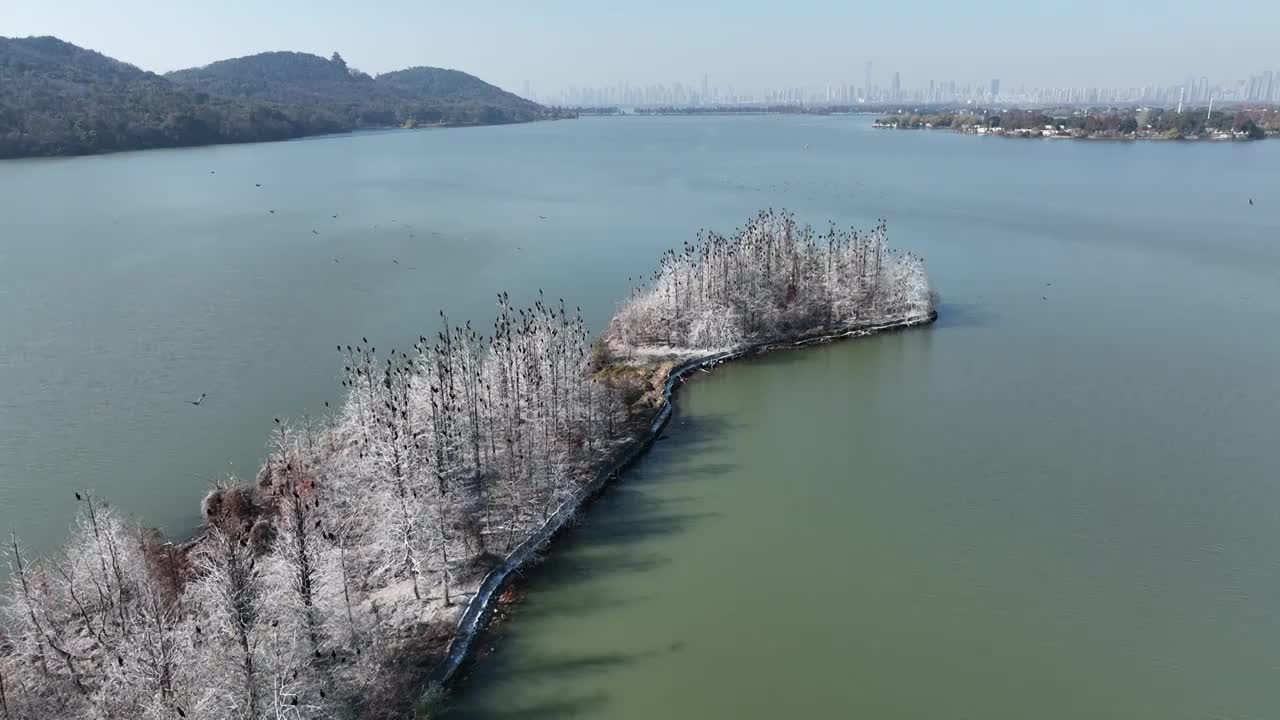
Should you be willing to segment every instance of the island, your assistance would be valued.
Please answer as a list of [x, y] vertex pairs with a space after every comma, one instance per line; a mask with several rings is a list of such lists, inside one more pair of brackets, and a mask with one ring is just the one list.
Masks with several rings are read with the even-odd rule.
[[46, 557], [32, 559], [15, 536], [8, 544], [11, 579], [0, 599], [0, 718], [133, 718], [146, 719], [432, 717], [503, 593], [580, 512], [652, 444], [670, 416], [674, 392], [691, 374], [743, 356], [931, 323], [937, 303], [920, 256], [889, 248], [885, 223], [865, 231], [803, 227], [787, 212], [764, 211], [731, 236], [708, 231], [661, 256], [657, 271], [631, 289], [602, 336], [591, 339], [580, 312], [560, 299], [541, 297], [529, 308], [516, 308], [505, 293], [497, 295], [497, 319], [483, 330], [439, 316], [439, 330], [406, 348], [379, 351], [366, 341], [338, 346], [346, 400], [324, 417], [276, 422], [266, 460], [253, 483], [225, 480], [201, 503], [205, 526], [194, 540], [177, 545], [142, 527], [89, 492], [77, 493], [78, 517], [64, 548]]
[[418, 67], [372, 76], [350, 67], [338, 52], [327, 58], [297, 52], [269, 52], [158, 75], [52, 37], [0, 38], [0, 159], [32, 156], [77, 155], [156, 148], [280, 140], [374, 128], [504, 124], [573, 116], [514, 95], [458, 70]]
[[1113, 110], [1068, 110], [1064, 111], [1007, 109], [919, 112], [903, 111], [879, 118], [874, 124], [877, 128], [906, 129], [946, 129], [969, 134], [1024, 138], [1108, 139], [1131, 140], [1257, 140], [1280, 135], [1280, 110], [1264, 108], [1215, 111], [1211, 106], [1183, 111], [1152, 108]]

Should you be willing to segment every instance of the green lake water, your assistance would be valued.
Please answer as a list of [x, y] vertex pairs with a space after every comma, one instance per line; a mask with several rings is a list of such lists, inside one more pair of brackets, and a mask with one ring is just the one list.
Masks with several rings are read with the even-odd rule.
[[581, 306], [598, 328], [632, 277], [703, 226], [729, 230], [762, 206], [787, 207], [812, 222], [868, 225], [887, 217], [892, 243], [924, 254], [943, 301], [936, 326], [729, 365], [684, 386], [667, 438], [594, 507], [527, 582], [528, 597], [456, 694], [453, 718], [647, 718], [1266, 718], [1280, 705], [1280, 503], [1275, 446], [1280, 409], [1280, 143], [1211, 144], [1020, 141], [920, 132], [874, 131], [865, 117], [602, 118], [469, 130], [376, 133], [275, 144], [0, 163], [0, 528], [14, 527], [39, 548], [57, 541], [73, 513], [72, 489], [91, 488], [147, 521], [179, 534], [193, 527], [199, 494], [216, 476], [255, 471], [273, 417], [318, 412], [338, 393], [336, 345], [364, 337], [389, 349], [433, 328], [437, 308], [487, 324], [496, 290], [530, 302], [539, 290]]

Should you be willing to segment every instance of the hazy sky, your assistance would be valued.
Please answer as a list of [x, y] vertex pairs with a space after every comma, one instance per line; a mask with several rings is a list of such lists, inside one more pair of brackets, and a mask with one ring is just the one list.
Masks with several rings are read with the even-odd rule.
[[874, 60], [876, 84], [887, 85], [892, 71], [901, 71], [904, 87], [926, 86], [930, 79], [981, 82], [998, 76], [1010, 90], [1020, 83], [1047, 86], [1172, 84], [1194, 75], [1225, 83], [1265, 69], [1280, 70], [1280, 9], [1272, 2], [1241, 0], [1231, 3], [1176, 0], [1123, 0], [1102, 5], [1047, 1], [972, 3], [953, 0], [893, 0], [862, 3], [849, 0], [650, 0], [628, 3], [551, 0], [469, 2], [426, 0], [201, 0], [0, 0], [0, 36], [54, 35], [154, 71], [164, 71], [267, 50], [297, 50], [326, 55], [338, 49], [351, 66], [374, 73], [415, 65], [453, 66], [518, 92], [527, 79], [536, 94], [571, 85], [672, 82], [699, 83], [704, 72], [713, 84], [752, 89], [803, 84], [862, 84], [864, 62]]

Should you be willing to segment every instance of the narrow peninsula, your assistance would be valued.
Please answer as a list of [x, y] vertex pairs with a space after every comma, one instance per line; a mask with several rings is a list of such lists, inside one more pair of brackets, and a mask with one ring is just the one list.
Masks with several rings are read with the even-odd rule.
[[656, 272], [632, 289], [603, 335], [593, 341], [578, 310], [546, 297], [520, 310], [502, 293], [491, 329], [454, 324], [441, 312], [439, 331], [404, 349], [379, 352], [367, 342], [339, 346], [346, 400], [325, 417], [299, 422], [277, 421], [265, 462], [254, 483], [224, 482], [203, 501], [205, 527], [195, 540], [178, 546], [141, 527], [91, 494], [77, 494], [80, 510], [66, 546], [48, 557], [32, 558], [14, 537], [8, 544], [10, 582], [0, 601], [0, 718], [187, 720], [429, 717], [506, 587], [579, 512], [650, 445], [670, 414], [672, 392], [690, 371], [770, 349], [929, 323], [937, 316], [922, 258], [889, 248], [884, 223], [868, 231], [816, 231], [785, 213], [767, 211], [730, 236], [708, 232], [664, 255]]

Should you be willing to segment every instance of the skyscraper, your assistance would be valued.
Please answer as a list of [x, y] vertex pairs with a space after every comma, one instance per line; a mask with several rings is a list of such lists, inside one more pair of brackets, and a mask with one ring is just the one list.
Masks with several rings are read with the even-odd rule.
[[990, 86], [990, 93], [993, 98], [999, 96], [1000, 92], [1000, 82], [999, 78], [992, 78]]
[[893, 75], [891, 93], [891, 98], [896, 101], [901, 97], [901, 91], [900, 74], [895, 71]]
[[870, 101], [872, 98], [872, 61], [868, 60], [865, 65], [864, 77], [863, 96], [865, 100]]

